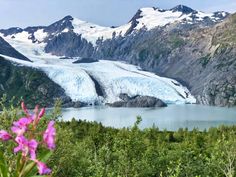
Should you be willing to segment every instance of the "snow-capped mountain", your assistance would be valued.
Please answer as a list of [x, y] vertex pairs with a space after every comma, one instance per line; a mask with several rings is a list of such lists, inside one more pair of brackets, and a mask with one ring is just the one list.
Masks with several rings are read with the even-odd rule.
[[[153, 28], [162, 26], [175, 21], [181, 21], [185, 17], [178, 17], [183, 13], [178, 11], [172, 10], [165, 11], [153, 8], [145, 8], [141, 10], [140, 17], [134, 17], [129, 23], [119, 27], [114, 28], [110, 27], [103, 27], [74, 18], [67, 16], [61, 20], [46, 27], [29, 27], [24, 29], [16, 28], [11, 28], [7, 30], [0, 30], [2, 37], [12, 46], [31, 60], [32, 63], [20, 60], [2, 55], [7, 59], [18, 64], [43, 70], [52, 80], [63, 88], [65, 92], [74, 102], [78, 101], [89, 104], [104, 103], [111, 103], [120, 100], [119, 95], [124, 92], [130, 96], [142, 95], [145, 96], [152, 96], [160, 99], [167, 103], [196, 103], [195, 99], [186, 88], [176, 81], [168, 78], [160, 77], [152, 73], [142, 71], [138, 67], [119, 62], [101, 60], [97, 62], [76, 64], [74, 63], [80, 56], [65, 60], [67, 55], [54, 55], [46, 52], [47, 47], [51, 45], [51, 41], [57, 42], [63, 45], [67, 45], [70, 40], [75, 41], [78, 37], [81, 40], [76, 47], [81, 48], [85, 47], [80, 43], [83, 41], [93, 47], [96, 45], [97, 40], [104, 40], [113, 38], [117, 35], [122, 36], [133, 34], [144, 28], [149, 30]], [[71, 36], [67, 41], [61, 36], [67, 35]], [[133, 26], [134, 21], [138, 21], [136, 27]], [[155, 23], [152, 21], [157, 18]], [[97, 90], [99, 87], [100, 91]], [[164, 19], [166, 19], [164, 24]]]
[[[24, 29], [18, 28], [13, 28], [0, 30], [0, 36], [19, 52], [34, 62], [21, 61], [7, 56], [3, 52], [5, 58], [18, 64], [40, 69], [46, 73], [54, 82], [62, 87], [67, 95], [71, 97], [74, 101], [81, 101], [94, 104], [100, 102], [108, 103], [119, 100], [119, 93], [127, 93], [131, 96], [138, 95], [145, 95], [157, 97], [168, 103], [193, 103], [196, 101], [189, 91], [176, 81], [164, 77], [160, 77], [154, 74], [156, 73], [173, 78], [175, 78], [186, 84], [201, 103], [223, 105], [228, 102], [223, 98], [215, 99], [207, 89], [208, 82], [212, 82], [216, 79], [210, 73], [216, 68], [218, 68], [218, 61], [212, 66], [206, 69], [207, 64], [212, 62], [211, 57], [222, 58], [221, 53], [225, 49], [218, 49], [222, 45], [215, 43], [217, 36], [212, 39], [212, 35], [217, 31], [216, 25], [223, 23], [232, 16], [226, 12], [205, 13], [180, 5], [170, 9], [165, 10], [157, 8], [141, 8], [128, 23], [117, 27], [105, 27], [87, 22], [68, 16], [48, 26], [29, 27]], [[93, 58], [101, 60], [93, 63], [83, 63], [75, 64], [74, 62], [82, 57]], [[144, 72], [138, 67], [120, 62], [110, 61], [105, 61], [102, 59], [111, 60], [119, 60], [140, 66], [144, 69], [153, 73]], [[220, 31], [219, 36], [225, 32]], [[230, 95], [226, 100], [231, 100]], [[99, 92], [96, 88], [101, 88]]]
[[35, 43], [46, 43], [56, 37], [65, 33], [74, 33], [79, 36], [83, 39], [95, 46], [98, 40], [105, 41], [105, 40], [120, 36], [124, 36], [137, 33], [141, 30], [151, 30], [155, 28], [164, 26], [172, 23], [193, 24], [201, 23], [207, 25], [213, 24], [221, 21], [229, 15], [227, 12], [204, 13], [200, 11], [194, 10], [186, 6], [180, 5], [171, 9], [165, 10], [157, 8], [145, 8], [139, 9], [135, 15], [128, 23], [118, 27], [104, 27], [75, 18], [67, 16], [51, 25], [47, 26], [29, 27], [24, 29], [18, 28], [12, 28], [4, 30], [0, 30], [0, 32], [4, 37], [13, 38], [20, 41], [25, 41]]

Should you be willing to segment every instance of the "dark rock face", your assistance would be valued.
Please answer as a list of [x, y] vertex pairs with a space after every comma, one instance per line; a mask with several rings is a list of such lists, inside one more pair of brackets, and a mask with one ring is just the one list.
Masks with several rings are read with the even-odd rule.
[[23, 31], [23, 29], [16, 27], [11, 27], [13, 28], [5, 29], [1, 29], [0, 32], [1, 34], [2, 32], [5, 36], [14, 34], [19, 33]]
[[121, 93], [119, 96], [119, 98], [125, 102], [128, 102], [131, 98], [127, 95], [129, 94]]
[[71, 16], [67, 16], [62, 19], [52, 24], [44, 29], [45, 31], [46, 32], [50, 34], [55, 33], [55, 34], [60, 32], [64, 30], [66, 27], [69, 31], [73, 29], [74, 29], [74, 28], [71, 22], [73, 19], [73, 17]]
[[77, 101], [79, 102], [73, 102], [71, 99], [66, 102], [63, 102], [63, 103], [62, 107], [65, 108], [72, 108], [70, 107], [78, 108], [82, 107], [89, 106], [88, 104], [81, 102]]
[[67, 32], [69, 33], [62, 33], [59, 35], [48, 41], [47, 45], [45, 49], [46, 52], [51, 53], [55, 55], [61, 56], [76, 57], [78, 56], [83, 57], [90, 57], [86, 54], [89, 53], [93, 53], [94, 47], [93, 49], [93, 45], [85, 40], [86, 39], [81, 38], [81, 35], [78, 35], [72, 32]]
[[12, 57], [23, 60], [27, 61], [31, 61], [29, 59], [20, 53], [16, 50], [8, 43], [2, 38], [0, 36], [0, 54]]
[[127, 31], [125, 35], [131, 34], [136, 26], [137, 26], [139, 22], [138, 23], [138, 19], [142, 17], [141, 15], [142, 11], [140, 10], [137, 11], [137, 12], [130, 21], [131, 22], [131, 26], [129, 30]]
[[169, 10], [172, 10], [174, 12], [181, 12], [185, 14], [189, 14], [195, 12], [192, 8], [182, 5], [179, 5], [175, 7]]
[[99, 81], [94, 78], [91, 74], [87, 73], [92, 80], [95, 86], [96, 92], [98, 96], [105, 97], [106, 94], [104, 89], [100, 83], [99, 82]]
[[165, 103], [161, 100], [157, 98], [148, 96], [141, 96], [139, 95], [134, 97], [130, 97], [126, 94], [120, 94], [120, 98], [124, 101], [120, 101], [112, 103], [110, 103], [106, 104], [112, 107], [165, 107], [168, 105]]

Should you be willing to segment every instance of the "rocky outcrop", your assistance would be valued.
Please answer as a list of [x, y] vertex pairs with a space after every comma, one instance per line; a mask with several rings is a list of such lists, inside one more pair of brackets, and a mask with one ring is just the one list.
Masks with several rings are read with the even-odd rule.
[[113, 103], [109, 103], [106, 105], [113, 107], [165, 107], [168, 105], [165, 103], [161, 100], [157, 98], [148, 96], [142, 96], [138, 95], [133, 97], [130, 97], [126, 94], [120, 94], [120, 96], [119, 96], [122, 101], [118, 101]]
[[69, 108], [73, 107], [74, 108], [78, 108], [82, 107], [91, 106], [89, 105], [86, 103], [85, 103], [78, 101], [77, 102], [71, 101], [73, 100], [69, 97], [64, 97], [62, 100], [61, 98], [62, 102], [62, 107], [65, 108]]
[[45, 47], [45, 51], [52, 54], [60, 56], [75, 57], [88, 57], [87, 53], [93, 53], [94, 47], [93, 49], [93, 45], [81, 37], [81, 35], [79, 35], [73, 32], [69, 32], [67, 33], [63, 33], [59, 34], [47, 42], [47, 46]]

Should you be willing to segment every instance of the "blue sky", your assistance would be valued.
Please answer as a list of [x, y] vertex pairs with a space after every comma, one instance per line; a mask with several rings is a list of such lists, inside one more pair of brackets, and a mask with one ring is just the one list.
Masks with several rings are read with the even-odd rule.
[[117, 26], [125, 23], [130, 20], [139, 8], [144, 7], [159, 7], [164, 9], [173, 7], [179, 4], [183, 4], [196, 9], [208, 12], [220, 10], [223, 10], [231, 12], [236, 12], [236, 0], [0, 0], [0, 28], [6, 28], [14, 26], [22, 27], [40, 25], [47, 25], [60, 19], [67, 15], [71, 15], [78, 18], [98, 24], [106, 26]]

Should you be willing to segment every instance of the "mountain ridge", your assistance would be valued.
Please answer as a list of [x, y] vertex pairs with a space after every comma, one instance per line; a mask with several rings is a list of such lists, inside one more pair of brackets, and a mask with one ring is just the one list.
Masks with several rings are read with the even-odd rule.
[[[24, 32], [30, 33], [29, 34], [28, 38], [32, 40], [32, 42], [47, 42], [56, 36], [64, 33], [72, 31], [78, 35], [81, 35], [81, 37], [91, 43], [95, 46], [97, 41], [111, 39], [115, 36], [125, 36], [143, 29], [143, 28], [147, 28], [149, 30], [167, 25], [167, 24], [176, 22], [183, 23], [200, 23], [206, 21], [207, 25], [209, 25], [209, 23], [214, 24], [221, 21], [229, 15], [229, 12], [224, 12], [204, 13], [200, 11], [194, 10], [186, 6], [182, 5], [178, 5], [173, 8], [169, 9], [160, 9], [155, 7], [151, 8], [148, 7], [139, 9], [129, 22], [125, 24], [118, 27], [106, 27], [84, 21], [73, 17], [68, 15], [61, 19], [47, 26], [41, 26], [21, 28], [16, 27], [7, 29], [1, 29], [0, 31], [5, 37], [10, 36], [14, 37], [14, 34], [18, 34]], [[37, 39], [36, 32], [41, 31], [45, 36], [41, 39]], [[93, 33], [89, 32], [93, 30]], [[99, 33], [95, 35], [94, 33]], [[88, 36], [92, 35], [92, 37]]]
[[[142, 69], [153, 72], [160, 75], [176, 79], [187, 86], [201, 104], [224, 106], [232, 106], [236, 105], [236, 81], [233, 68], [234, 64], [235, 49], [234, 32], [235, 28], [233, 24], [235, 15], [231, 15], [225, 12], [216, 12], [208, 14], [194, 10], [188, 7], [180, 5], [168, 10], [163, 10], [155, 8], [142, 8], [136, 14], [127, 24], [116, 28], [108, 27], [103, 27], [68, 16], [46, 27], [31, 27], [24, 31], [19, 32], [20, 29], [10, 29], [7, 34], [7, 30], [0, 30], [1, 36], [23, 54], [27, 49], [22, 50], [18, 44], [19, 43], [27, 45], [40, 55], [41, 51], [63, 58], [83, 57], [90, 58], [112, 60], [119, 60], [140, 66]], [[11, 34], [14, 30], [18, 33]], [[222, 78], [228, 78], [223, 81]]]

